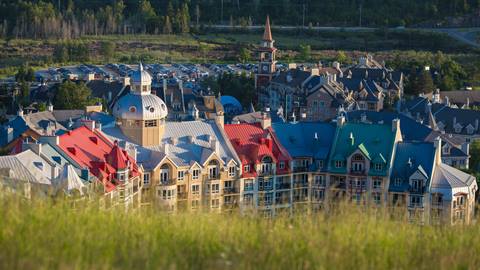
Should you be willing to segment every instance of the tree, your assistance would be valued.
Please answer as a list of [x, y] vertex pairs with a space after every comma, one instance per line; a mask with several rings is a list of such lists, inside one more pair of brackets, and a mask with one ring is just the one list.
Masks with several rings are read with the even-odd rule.
[[20, 102], [23, 106], [27, 106], [30, 102], [30, 86], [28, 82], [22, 81], [20, 84], [20, 89], [19, 104]]
[[340, 63], [346, 63], [348, 58], [347, 57], [347, 56], [344, 51], [338, 51], [336, 58], [335, 56], [335, 61], [339, 62]]
[[477, 173], [480, 172], [480, 142], [479, 140], [475, 140], [470, 146], [470, 157], [469, 164], [470, 170]]
[[311, 58], [311, 47], [310, 45], [306, 45], [302, 44], [299, 46], [300, 58], [305, 61], [309, 61]]
[[416, 80], [414, 86], [414, 92], [415, 94], [426, 93], [430, 93], [434, 91], [435, 90], [435, 86], [433, 80], [429, 71], [427, 70], [423, 70]]
[[61, 109], [84, 109], [85, 106], [90, 105], [95, 102], [91, 98], [91, 90], [83, 83], [75, 83], [68, 80], [60, 84], [54, 98], [54, 104], [56, 108]]
[[172, 34], [173, 30], [172, 29], [172, 24], [170, 20], [170, 18], [167, 14], [167, 16], [165, 16], [165, 22], [163, 28], [163, 34]]
[[100, 51], [102, 55], [105, 59], [110, 60], [114, 57], [116, 44], [110, 41], [105, 41], [101, 43]]
[[238, 58], [241, 63], [245, 63], [249, 61], [250, 61], [251, 57], [251, 53], [247, 48], [243, 47], [242, 47], [239, 52], [239, 56]]
[[15, 80], [18, 82], [31, 82], [35, 81], [35, 74], [33, 68], [24, 66], [21, 66], [15, 76]]

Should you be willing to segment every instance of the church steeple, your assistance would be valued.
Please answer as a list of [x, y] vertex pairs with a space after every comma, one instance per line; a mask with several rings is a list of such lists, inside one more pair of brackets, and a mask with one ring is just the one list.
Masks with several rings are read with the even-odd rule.
[[258, 71], [255, 77], [255, 85], [257, 89], [262, 87], [266, 87], [268, 83], [272, 80], [273, 75], [276, 71], [276, 49], [274, 46], [274, 41], [272, 37], [270, 22], [269, 16], [267, 15], [264, 32], [263, 36], [262, 41], [258, 49], [258, 53], [260, 58], [258, 69]]
[[271, 32], [270, 22], [269, 15], [267, 15], [265, 27], [263, 38], [264, 41], [272, 42], [273, 40]]

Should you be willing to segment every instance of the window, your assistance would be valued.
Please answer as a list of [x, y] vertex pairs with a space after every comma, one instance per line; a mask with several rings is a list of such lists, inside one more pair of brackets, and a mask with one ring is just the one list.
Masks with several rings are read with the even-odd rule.
[[322, 160], [317, 160], [317, 163], [318, 169], [323, 169], [324, 165], [324, 161]]
[[422, 196], [410, 196], [410, 206], [413, 207], [421, 207], [422, 205]]
[[209, 178], [212, 179], [217, 179], [218, 175], [218, 170], [216, 166], [210, 166], [209, 169]]
[[285, 169], [285, 162], [284, 161], [280, 161], [279, 164], [279, 169]]
[[314, 178], [314, 185], [321, 186], [325, 186], [325, 176], [323, 175], [315, 175]]
[[375, 165], [375, 170], [377, 171], [381, 171], [383, 167], [381, 163], [375, 163], [374, 167]]
[[169, 170], [167, 169], [161, 169], [160, 172], [160, 178], [161, 182], [165, 184], [166, 183], [169, 181]]
[[343, 167], [343, 161], [337, 161], [339, 160], [335, 161], [335, 168], [339, 168]]
[[364, 164], [362, 163], [357, 162], [353, 162], [352, 167], [352, 171], [357, 172], [362, 172], [363, 170], [363, 168]]
[[230, 166], [228, 169], [228, 173], [229, 177], [234, 177], [235, 175], [235, 166]]
[[200, 171], [198, 169], [194, 169], [192, 173], [192, 178], [193, 180], [197, 180], [199, 179]]
[[193, 185], [191, 186], [192, 194], [199, 194], [200, 188], [198, 184], [197, 185]]
[[156, 127], [157, 125], [157, 120], [145, 120], [145, 127]]
[[233, 188], [233, 181], [225, 181], [224, 183], [224, 187], [227, 189]]
[[214, 199], [212, 200], [211, 201], [211, 207], [214, 208], [218, 208], [219, 206], [219, 199]]
[[246, 164], [248, 165], [244, 165], [244, 172], [246, 173], [250, 172], [250, 165]]
[[253, 194], [244, 194], [243, 200], [244, 202], [244, 204], [251, 205], [249, 204], [253, 204]]
[[168, 200], [176, 198], [175, 197], [175, 190], [163, 190], [163, 194], [162, 195], [164, 196], [162, 196], [164, 200]]
[[381, 194], [379, 193], [373, 193], [373, 199], [374, 203], [378, 205], [381, 204]]
[[413, 179], [412, 182], [412, 189], [415, 191], [420, 191], [420, 190], [423, 186], [423, 181], [419, 179]]
[[136, 107], [135, 106], [131, 106], [129, 109], [129, 110], [131, 113], [135, 113], [136, 111]]
[[144, 173], [143, 180], [144, 185], [149, 185], [150, 183], [150, 173]]
[[319, 104], [320, 109], [321, 108], [325, 107], [325, 101], [320, 101]]
[[316, 201], [322, 201], [324, 198], [324, 191], [323, 189], [321, 190], [313, 190], [313, 199]]
[[402, 185], [402, 179], [400, 178], [396, 178], [394, 181], [394, 185], [397, 186], [397, 187]]
[[181, 170], [183, 171], [178, 171], [177, 176], [178, 174], [178, 176], [177, 180], [181, 181], [185, 179], [184, 178], [185, 171]]
[[382, 186], [382, 180], [380, 179], [373, 179], [373, 189], [380, 189]]
[[244, 190], [247, 191], [253, 191], [254, 187], [253, 180], [245, 180], [244, 185]]
[[219, 189], [220, 191], [219, 186], [221, 185], [217, 184], [211, 184], [211, 193], [214, 194], [219, 193]]
[[192, 208], [195, 209], [199, 207], [199, 200], [192, 200], [191, 204], [192, 202]]

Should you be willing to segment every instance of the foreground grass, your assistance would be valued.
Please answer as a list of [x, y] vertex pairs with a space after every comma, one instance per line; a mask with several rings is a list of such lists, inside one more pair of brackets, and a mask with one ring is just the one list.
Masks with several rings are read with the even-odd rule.
[[1, 201], [0, 212], [0, 269], [220, 269], [433, 269], [479, 269], [480, 259], [477, 253], [480, 248], [480, 226], [456, 227], [424, 227], [380, 219], [353, 211], [349, 211], [328, 218], [321, 214], [310, 216], [283, 217], [272, 220], [234, 215], [204, 214], [180, 214], [170, 215], [153, 211], [126, 213], [122, 211], [100, 211], [90, 207], [73, 210], [62, 204], [38, 203], [33, 204], [9, 199]]

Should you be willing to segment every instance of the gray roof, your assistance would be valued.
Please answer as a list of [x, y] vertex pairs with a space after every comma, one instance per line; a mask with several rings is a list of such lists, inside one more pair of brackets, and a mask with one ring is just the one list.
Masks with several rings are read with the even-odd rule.
[[455, 168], [448, 165], [442, 163], [437, 166], [432, 179], [432, 183], [431, 187], [434, 188], [444, 189], [447, 188], [452, 188], [469, 187], [472, 183], [472, 182], [476, 181], [475, 177], [474, 177]]
[[280, 72], [272, 81], [272, 82], [280, 84], [284, 84], [289, 86], [292, 87], [301, 87], [302, 83], [308, 78], [311, 76], [311, 72], [302, 70], [303, 69], [295, 68], [297, 69], [292, 69], [285, 71]]
[[74, 122], [84, 116], [84, 110], [54, 110], [53, 112], [47, 111], [39, 112], [26, 115], [23, 116], [27, 126], [33, 130], [40, 134], [44, 134], [46, 130], [50, 129], [54, 132], [61, 130], [68, 130], [70, 119]]
[[51, 183], [52, 170], [52, 166], [45, 160], [30, 150], [28, 150], [16, 155], [4, 156], [0, 156], [0, 169], [7, 169], [8, 173], [7, 177], [15, 179], [32, 183], [50, 185]]
[[[125, 141], [136, 148], [137, 152], [137, 162], [148, 170], [155, 167], [166, 157], [172, 160], [177, 166], [190, 166], [197, 162], [202, 165], [213, 152], [212, 143], [208, 143], [208, 139], [218, 142], [218, 155], [225, 164], [233, 160], [238, 164], [240, 163], [239, 159], [224, 132], [214, 121], [204, 120], [200, 121], [166, 122], [165, 131], [161, 145], [144, 147], [134, 144], [116, 127], [103, 129], [104, 133], [113, 140]], [[165, 151], [166, 147], [169, 150]], [[192, 140], [190, 142], [190, 135]]]

